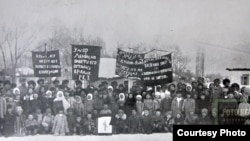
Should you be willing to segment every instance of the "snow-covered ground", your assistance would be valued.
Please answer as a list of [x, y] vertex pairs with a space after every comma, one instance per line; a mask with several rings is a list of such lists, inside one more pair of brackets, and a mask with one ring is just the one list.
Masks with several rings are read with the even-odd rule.
[[103, 136], [59, 136], [45, 135], [41, 135], [22, 137], [10, 137], [8, 138], [0, 137], [0, 141], [172, 141], [172, 134], [167, 133], [165, 134], [154, 134], [146, 135], [142, 134], [130, 135], [121, 135]]

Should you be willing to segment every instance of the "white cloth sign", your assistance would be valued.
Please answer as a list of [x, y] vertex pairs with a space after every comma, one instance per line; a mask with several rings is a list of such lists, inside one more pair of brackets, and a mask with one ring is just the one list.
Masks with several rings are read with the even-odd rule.
[[111, 117], [101, 117], [99, 118], [98, 119], [98, 134], [112, 134], [112, 125], [110, 125]]

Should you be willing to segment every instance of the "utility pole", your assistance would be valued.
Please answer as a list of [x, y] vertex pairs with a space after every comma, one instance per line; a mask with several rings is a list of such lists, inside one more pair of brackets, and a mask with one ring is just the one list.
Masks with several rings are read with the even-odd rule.
[[199, 46], [197, 49], [196, 56], [196, 76], [203, 77], [204, 77], [204, 73], [205, 65], [204, 67], [205, 61], [205, 57], [204, 48]]

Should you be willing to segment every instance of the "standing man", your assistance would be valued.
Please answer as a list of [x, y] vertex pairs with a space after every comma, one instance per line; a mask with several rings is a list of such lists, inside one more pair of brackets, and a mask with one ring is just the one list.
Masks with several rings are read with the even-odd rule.
[[28, 88], [26, 84], [26, 79], [24, 78], [20, 78], [19, 81], [21, 85], [19, 86], [20, 94], [21, 98], [22, 97], [27, 94], [28, 90]]

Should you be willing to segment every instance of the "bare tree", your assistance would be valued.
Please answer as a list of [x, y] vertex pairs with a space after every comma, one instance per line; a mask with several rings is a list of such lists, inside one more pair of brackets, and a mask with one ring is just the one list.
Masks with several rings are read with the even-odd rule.
[[10, 65], [9, 69], [12, 70], [11, 73], [11, 77], [13, 82], [15, 82], [16, 78], [16, 70], [18, 66], [19, 61], [24, 54], [31, 48], [31, 44], [33, 43], [36, 38], [35, 34], [31, 33], [28, 33], [23, 27], [15, 26], [15, 28], [2, 27], [1, 33], [4, 38], [3, 37], [4, 42], [1, 45], [1, 51], [5, 67], [5, 71], [7, 68], [7, 64], [11, 64]]
[[1, 35], [0, 38], [0, 48], [3, 62], [4, 66], [4, 70], [3, 68], [4, 72], [3, 70], [4, 74], [3, 72], [4, 76], [3, 78], [5, 79], [7, 67], [7, 64], [5, 52], [3, 46], [4, 45], [6, 41], [4, 35], [5, 34], [0, 34]]
[[183, 55], [179, 47], [177, 46], [172, 46], [174, 47], [170, 47], [172, 48], [173, 56], [172, 61], [172, 65], [174, 72], [177, 76], [183, 76], [184, 72], [187, 71], [187, 67], [188, 63], [190, 60], [188, 57]]
[[52, 50], [53, 49], [57, 49], [60, 51], [61, 55], [63, 66], [70, 67], [71, 65], [71, 44], [77, 44], [90, 45], [101, 46], [102, 48], [101, 56], [108, 56], [106, 51], [105, 44], [105, 43], [102, 38], [98, 37], [93, 37], [89, 35], [86, 36], [83, 31], [82, 29], [76, 28], [70, 29], [64, 26], [54, 26], [52, 32], [52, 37], [40, 43], [42, 44], [47, 43], [48, 47], [48, 49]]

